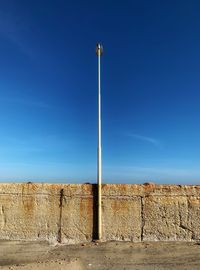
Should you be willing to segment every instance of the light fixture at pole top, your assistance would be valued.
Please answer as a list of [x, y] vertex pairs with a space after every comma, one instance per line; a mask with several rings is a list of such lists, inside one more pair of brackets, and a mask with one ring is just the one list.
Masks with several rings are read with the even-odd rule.
[[101, 56], [103, 53], [103, 47], [99, 42], [96, 46], [96, 54]]

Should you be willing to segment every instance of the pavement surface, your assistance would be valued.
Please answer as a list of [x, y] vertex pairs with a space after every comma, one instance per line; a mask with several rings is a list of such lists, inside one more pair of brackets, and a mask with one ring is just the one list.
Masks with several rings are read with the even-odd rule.
[[33, 242], [11, 241], [4, 241], [0, 240], [0, 269], [7, 270], [36, 270], [54, 270], [58, 269], [63, 270], [85, 270], [89, 269], [94, 270], [139, 270], [143, 269], [145, 270], [178, 269], [182, 270], [191, 269], [200, 269], [200, 243], [196, 242], [144, 242], [140, 243], [124, 242], [90, 243], [75, 245], [50, 245], [46, 242]]

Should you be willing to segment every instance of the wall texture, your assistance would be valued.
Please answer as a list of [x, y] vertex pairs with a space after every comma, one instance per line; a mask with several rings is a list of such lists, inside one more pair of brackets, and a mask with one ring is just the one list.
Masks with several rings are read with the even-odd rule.
[[[0, 239], [27, 240], [46, 240], [54, 242], [70, 243], [86, 242], [96, 238], [97, 230], [97, 186], [89, 184], [40, 184], [28, 183], [26, 184], [0, 184]], [[166, 240], [188, 241], [193, 240], [200, 240], [200, 186], [155, 185], [153, 184], [135, 185], [121, 184], [118, 185], [112, 184], [102, 186], [103, 234], [103, 240], [151, 241]]]

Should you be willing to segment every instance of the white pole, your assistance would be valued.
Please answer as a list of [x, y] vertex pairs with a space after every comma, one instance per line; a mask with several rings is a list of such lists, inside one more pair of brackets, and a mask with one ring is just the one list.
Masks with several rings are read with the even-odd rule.
[[102, 208], [101, 204], [102, 200], [101, 188], [102, 180], [102, 160], [101, 141], [101, 87], [100, 68], [100, 58], [103, 52], [103, 48], [101, 44], [97, 44], [96, 51], [98, 58], [98, 156], [97, 173], [98, 191], [98, 240], [101, 240], [102, 236]]

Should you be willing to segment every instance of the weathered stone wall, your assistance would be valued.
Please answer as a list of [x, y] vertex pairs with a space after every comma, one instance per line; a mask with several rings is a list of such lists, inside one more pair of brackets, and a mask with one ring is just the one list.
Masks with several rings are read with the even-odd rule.
[[[27, 240], [41, 240], [56, 241], [64, 243], [74, 243], [90, 241], [96, 237], [97, 231], [97, 189], [96, 185], [84, 184], [40, 184], [28, 183], [26, 184], [0, 184], [0, 239]], [[156, 185], [152, 184], [140, 185], [111, 184], [102, 186], [103, 240], [109, 240], [148, 241], [169, 240], [187, 241], [194, 240], [200, 240], [200, 186]]]

